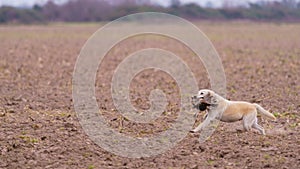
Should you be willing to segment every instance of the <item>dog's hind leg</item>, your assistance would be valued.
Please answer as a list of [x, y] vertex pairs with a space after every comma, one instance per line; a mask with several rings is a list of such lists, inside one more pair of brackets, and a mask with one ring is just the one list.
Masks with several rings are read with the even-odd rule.
[[252, 127], [255, 122], [257, 112], [256, 114], [256, 112], [252, 112], [247, 114], [243, 117], [243, 125], [245, 130], [247, 131], [251, 130]]
[[262, 135], [266, 135], [265, 132], [264, 128], [262, 126], [258, 125], [257, 121], [257, 117], [256, 116], [255, 121], [252, 126], [253, 128], [258, 130]]

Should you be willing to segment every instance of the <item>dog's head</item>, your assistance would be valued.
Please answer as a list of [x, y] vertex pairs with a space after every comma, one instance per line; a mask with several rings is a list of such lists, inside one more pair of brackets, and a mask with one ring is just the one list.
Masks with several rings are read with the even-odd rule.
[[200, 103], [213, 104], [215, 103], [215, 98], [214, 100], [215, 92], [212, 91], [207, 89], [203, 89], [199, 91], [196, 97], [197, 97], [198, 100], [199, 98]]

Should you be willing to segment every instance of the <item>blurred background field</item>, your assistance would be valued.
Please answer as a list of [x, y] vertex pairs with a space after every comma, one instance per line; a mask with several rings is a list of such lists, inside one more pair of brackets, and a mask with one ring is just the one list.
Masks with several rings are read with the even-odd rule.
[[0, 3], [0, 23], [23, 23], [27, 24], [32, 23], [46, 23], [56, 21], [77, 22], [110, 21], [125, 15], [140, 12], [162, 12], [175, 15], [192, 20], [238, 20], [236, 19], [263, 21], [299, 21], [300, 17], [300, 2], [297, 0], [249, 0], [245, 1], [233, 0], [205, 0], [201, 1], [193, 0], [112, 0], [114, 1], [106, 0], [30, 0], [26, 1], [12, 0], [2, 0]]

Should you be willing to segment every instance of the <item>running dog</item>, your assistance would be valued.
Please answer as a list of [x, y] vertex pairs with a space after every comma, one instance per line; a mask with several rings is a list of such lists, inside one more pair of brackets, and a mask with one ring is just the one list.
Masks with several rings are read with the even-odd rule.
[[[219, 120], [223, 122], [233, 122], [241, 120], [243, 121], [243, 126], [246, 131], [248, 131], [252, 128], [257, 129], [261, 134], [265, 135], [265, 129], [257, 123], [257, 112], [261, 113], [264, 116], [271, 119], [276, 120], [276, 117], [256, 103], [251, 103], [240, 101], [230, 101], [224, 98], [217, 94], [213, 91], [207, 89], [203, 89], [198, 92], [197, 96], [195, 96], [191, 99], [198, 99], [199, 104], [192, 104], [201, 111], [206, 110], [207, 112], [205, 119], [201, 124], [190, 132], [197, 132], [209, 125], [211, 121], [215, 119]], [[219, 118], [216, 114], [222, 115]]]

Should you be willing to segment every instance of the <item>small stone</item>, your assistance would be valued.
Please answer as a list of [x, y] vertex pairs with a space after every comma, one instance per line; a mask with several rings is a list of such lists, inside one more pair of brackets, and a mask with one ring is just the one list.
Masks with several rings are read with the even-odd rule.
[[191, 168], [192, 169], [198, 169], [199, 168], [197, 164], [196, 165], [192, 165]]
[[42, 136], [41, 139], [41, 140], [45, 140], [47, 137], [46, 136]]
[[275, 147], [268, 147], [267, 148], [263, 148], [260, 150], [264, 152], [271, 151], [275, 151], [279, 149]]
[[266, 164], [265, 166], [264, 164], [264, 168], [270, 168], [272, 166], [270, 164]]
[[20, 95], [18, 96], [13, 98], [14, 101], [22, 101], [22, 95]]
[[10, 109], [6, 112], [11, 113], [15, 113], [15, 110], [11, 109]]

